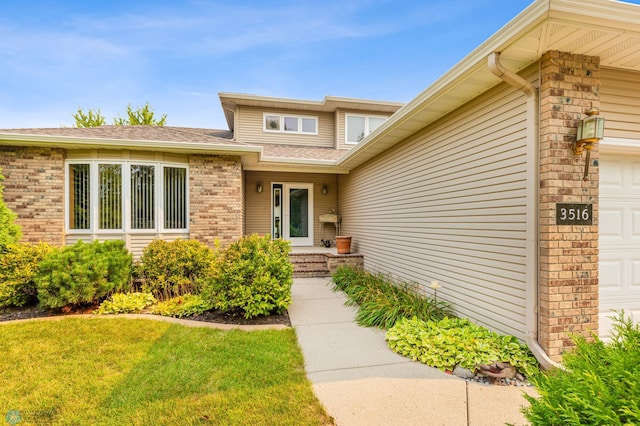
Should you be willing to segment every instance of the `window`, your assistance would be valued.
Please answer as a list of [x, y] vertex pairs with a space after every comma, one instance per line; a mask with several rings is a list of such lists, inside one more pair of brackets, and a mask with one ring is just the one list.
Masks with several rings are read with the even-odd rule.
[[346, 126], [345, 133], [345, 142], [349, 144], [355, 144], [359, 142], [380, 126], [388, 118], [381, 116], [367, 116], [346, 114], [345, 117]]
[[153, 163], [141, 164], [130, 162], [85, 161], [68, 163], [67, 198], [68, 227], [70, 231], [81, 231], [90, 232], [142, 230], [151, 231], [186, 230], [188, 221], [187, 167]]
[[317, 125], [318, 121], [317, 117], [311, 117], [291, 115], [265, 114], [264, 115], [264, 126], [263, 130], [266, 132], [293, 133], [298, 134], [317, 134]]

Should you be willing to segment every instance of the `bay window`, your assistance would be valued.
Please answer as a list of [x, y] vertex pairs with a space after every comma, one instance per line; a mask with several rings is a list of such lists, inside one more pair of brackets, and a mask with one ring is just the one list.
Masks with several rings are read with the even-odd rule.
[[165, 232], [173, 230], [185, 232], [188, 226], [188, 195], [187, 166], [142, 162], [90, 160], [67, 162], [67, 225], [69, 232], [117, 232], [142, 231]]

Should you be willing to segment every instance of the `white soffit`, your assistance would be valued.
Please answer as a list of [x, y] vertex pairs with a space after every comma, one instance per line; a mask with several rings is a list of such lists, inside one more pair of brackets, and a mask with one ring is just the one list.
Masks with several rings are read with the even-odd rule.
[[341, 158], [339, 165], [354, 168], [388, 149], [408, 136], [429, 125], [502, 81], [488, 70], [487, 57], [494, 52], [499, 52], [502, 64], [508, 69], [517, 72], [538, 61], [543, 53], [553, 50], [600, 57], [601, 66], [640, 71], [640, 6], [611, 0], [538, 0], [511, 21], [395, 114], [361, 143]]

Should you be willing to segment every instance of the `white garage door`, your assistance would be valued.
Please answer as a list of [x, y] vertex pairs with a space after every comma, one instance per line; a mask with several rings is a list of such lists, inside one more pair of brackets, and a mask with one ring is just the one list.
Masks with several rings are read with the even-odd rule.
[[605, 339], [609, 334], [612, 322], [610, 318], [613, 309], [623, 309], [627, 315], [631, 314], [636, 322], [640, 322], [640, 152], [636, 155], [622, 155], [600, 154], [600, 197], [599, 236], [600, 256], [599, 264], [600, 316], [599, 321], [600, 327], [599, 334]]

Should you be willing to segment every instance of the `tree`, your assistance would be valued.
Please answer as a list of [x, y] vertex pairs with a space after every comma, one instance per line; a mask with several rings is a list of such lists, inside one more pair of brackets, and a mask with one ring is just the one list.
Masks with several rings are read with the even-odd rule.
[[86, 115], [81, 108], [79, 108], [77, 114], [72, 114], [76, 121], [75, 127], [81, 128], [96, 127], [101, 126], [105, 124], [105, 117], [101, 113], [99, 109], [95, 112], [89, 109]]
[[154, 112], [151, 108], [148, 102], [147, 102], [144, 107], [133, 110], [130, 104], [127, 107], [127, 118], [125, 119], [119, 117], [113, 120], [115, 125], [147, 125], [164, 126], [166, 122], [167, 114], [163, 114], [161, 118], [158, 120], [154, 118]]
[[[139, 125], [164, 126], [166, 123], [167, 114], [163, 114], [159, 119], [155, 119], [155, 114], [148, 102], [144, 106], [134, 110], [129, 103], [127, 107], [127, 117], [123, 118], [119, 116], [113, 120], [113, 124], [117, 126], [130, 125]], [[101, 113], [99, 109], [95, 111], [89, 109], [86, 115], [80, 107], [77, 113], [73, 115], [75, 121], [75, 127], [82, 128], [103, 126], [106, 122], [105, 118]]]
[[[3, 191], [4, 187], [0, 184], [0, 253], [4, 252], [7, 245], [9, 244], [18, 242], [22, 234], [19, 225], [13, 223], [18, 216], [5, 205], [3, 197]], [[4, 178], [0, 172], [0, 181], [1, 183]]]

